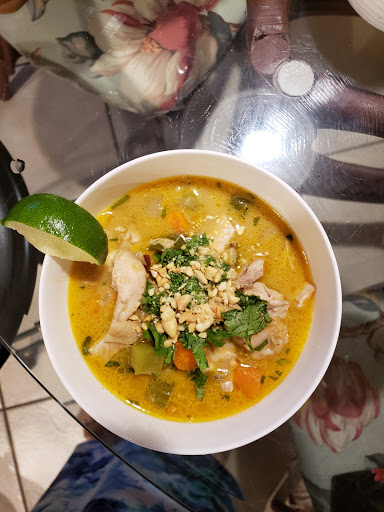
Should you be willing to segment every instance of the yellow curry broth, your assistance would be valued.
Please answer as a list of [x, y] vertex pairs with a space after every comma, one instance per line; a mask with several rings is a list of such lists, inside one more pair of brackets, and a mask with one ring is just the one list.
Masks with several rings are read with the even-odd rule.
[[[265, 377], [257, 398], [249, 399], [234, 387], [233, 393], [223, 393], [218, 382], [210, 376], [205, 386], [206, 391], [202, 403], [197, 399], [193, 382], [187, 376], [187, 372], [166, 368], [158, 379], [176, 384], [166, 409], [162, 409], [147, 400], [145, 396], [147, 385], [154, 377], [122, 372], [120, 367], [106, 367], [100, 357], [89, 355], [84, 357], [96, 377], [112, 392], [123, 400], [149, 413], [160, 417], [183, 421], [203, 421], [216, 419], [237, 413], [263, 398], [282, 381], [298, 358], [307, 337], [312, 317], [313, 299], [308, 300], [301, 309], [294, 307], [294, 299], [311, 277], [309, 267], [302, 249], [291, 229], [271, 207], [245, 190], [232, 184], [207, 178], [191, 177], [178, 177], [158, 181], [149, 185], [143, 185], [129, 192], [129, 198], [116, 207], [109, 207], [97, 217], [107, 232], [111, 251], [118, 247], [127, 232], [140, 234], [140, 242], [133, 247], [149, 255], [148, 247], [150, 239], [168, 236], [176, 231], [169, 222], [172, 212], [183, 212], [188, 222], [188, 236], [204, 232], [203, 219], [208, 215], [216, 216], [227, 215], [233, 224], [246, 227], [242, 235], [235, 233], [231, 241], [238, 244], [238, 256], [236, 270], [258, 257], [265, 256], [264, 275], [260, 281], [283, 294], [290, 304], [285, 322], [289, 335], [289, 342], [279, 355], [255, 361], [241, 349], [237, 349], [243, 361], [259, 367]], [[73, 332], [81, 351], [84, 339], [89, 335], [94, 343], [103, 337], [112, 319], [116, 295], [111, 286], [110, 276], [107, 271], [85, 263], [73, 263], [69, 286], [69, 308]], [[230, 201], [235, 195], [252, 199], [246, 210], [236, 211]], [[198, 202], [196, 210], [185, 207], [185, 197], [192, 199], [193, 207]], [[292, 235], [293, 241], [287, 240], [286, 235]]]

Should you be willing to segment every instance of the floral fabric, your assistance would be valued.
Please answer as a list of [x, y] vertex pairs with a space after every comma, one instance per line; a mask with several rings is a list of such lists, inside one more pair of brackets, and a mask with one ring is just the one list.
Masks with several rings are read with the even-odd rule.
[[96, 1], [68, 0], [64, 3], [44, 1], [29, 0], [17, 13], [0, 16], [0, 32], [18, 51], [30, 58], [37, 65], [47, 67], [56, 73], [74, 80], [82, 86], [102, 96], [106, 100], [129, 111], [150, 115], [161, 114], [177, 107], [180, 103], [210, 72], [227, 49], [245, 18], [246, 0], [138, 0]]

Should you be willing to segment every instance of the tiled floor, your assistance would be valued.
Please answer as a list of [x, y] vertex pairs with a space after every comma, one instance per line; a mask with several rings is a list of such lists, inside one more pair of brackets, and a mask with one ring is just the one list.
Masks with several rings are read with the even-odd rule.
[[0, 512], [25, 512], [30, 510], [52, 482], [77, 445], [85, 440], [82, 427], [63, 410], [24, 369], [14, 356], [10, 356], [0, 372], [1, 400], [0, 425]]

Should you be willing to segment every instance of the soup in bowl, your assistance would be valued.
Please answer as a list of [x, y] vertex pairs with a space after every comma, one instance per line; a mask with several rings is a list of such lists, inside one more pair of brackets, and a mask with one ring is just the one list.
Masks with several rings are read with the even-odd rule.
[[77, 262], [73, 263], [47, 257], [44, 263], [40, 287], [40, 314], [43, 334], [49, 356], [60, 378], [79, 405], [100, 423], [118, 435], [146, 447], [171, 453], [198, 454], [227, 450], [250, 442], [268, 433], [294, 414], [314, 389], [327, 368], [336, 343], [340, 319], [340, 282], [332, 249], [320, 224], [301, 198], [281, 180], [236, 158], [210, 152], [183, 150], [151, 155], [125, 164], [100, 179], [79, 198], [78, 203], [98, 218], [109, 238], [109, 255], [103, 267]]

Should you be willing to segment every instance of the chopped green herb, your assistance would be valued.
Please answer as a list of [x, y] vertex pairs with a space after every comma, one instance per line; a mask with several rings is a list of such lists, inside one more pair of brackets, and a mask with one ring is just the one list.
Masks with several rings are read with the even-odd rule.
[[130, 199], [130, 195], [126, 194], [128, 195], [123, 196], [121, 199], [114, 203], [111, 207], [112, 210], [116, 208], [125, 202]]
[[153, 256], [153, 260], [154, 259], [156, 263], [159, 263], [161, 259], [161, 254], [157, 253], [156, 252]]
[[257, 225], [259, 221], [259, 217], [255, 217], [253, 221], [254, 226], [256, 226]]
[[84, 340], [82, 346], [82, 351], [83, 355], [89, 355], [89, 349], [92, 339], [90, 336], [87, 336]]
[[268, 339], [265, 339], [263, 342], [253, 349], [255, 351], [261, 351], [268, 343]]
[[204, 387], [206, 382], [208, 378], [205, 374], [204, 375], [198, 367], [197, 369], [192, 372], [189, 373], [188, 376], [194, 382], [195, 386], [196, 395], [199, 400], [202, 401], [204, 397], [205, 393], [205, 389]]
[[168, 347], [168, 348], [164, 346], [164, 342], [168, 339], [167, 335], [159, 333], [154, 325], [147, 321], [148, 330], [143, 332], [143, 337], [153, 342], [154, 343], [155, 351], [156, 356], [160, 357], [164, 357], [164, 366], [166, 366], [172, 362], [174, 357], [174, 346]]
[[223, 395], [222, 397], [222, 401], [223, 400], [229, 401], [230, 400], [230, 396], [228, 395]]
[[220, 182], [217, 182], [217, 186], [218, 188], [222, 188], [222, 186]]
[[284, 365], [290, 362], [291, 361], [286, 360], [288, 359], [282, 358], [277, 361], [275, 362], [280, 365]]
[[205, 340], [199, 337], [197, 333], [190, 333], [185, 330], [180, 332], [179, 337], [180, 342], [182, 343], [184, 347], [191, 350], [195, 358], [198, 368], [202, 371], [208, 367], [208, 363], [205, 354], [204, 348], [205, 344]]
[[264, 374], [261, 378], [261, 379], [260, 383], [263, 384], [265, 380], [265, 376]]
[[275, 373], [279, 376], [281, 376], [283, 372], [281, 371], [275, 370]]
[[293, 236], [290, 234], [289, 234], [285, 236], [287, 237], [286, 238], [291, 242], [293, 242]]
[[163, 208], [161, 216], [162, 219], [165, 218], [166, 214], [166, 208]]
[[279, 378], [280, 377], [270, 376], [269, 377], [269, 378], [275, 381], [277, 381]]
[[223, 346], [225, 342], [224, 340], [228, 339], [231, 336], [229, 336], [227, 331], [219, 329], [213, 330], [215, 329], [209, 329], [206, 331], [207, 337], [207, 341], [208, 341], [213, 345], [217, 347], [219, 347]]
[[205, 233], [202, 233], [204, 234], [192, 236], [190, 240], [185, 244], [186, 246], [186, 251], [190, 251], [193, 250], [197, 251], [200, 246], [208, 246], [209, 244], [209, 240]]
[[127, 398], [126, 401], [127, 402], [132, 405], [139, 406], [139, 401], [134, 400]]
[[290, 348], [287, 348], [285, 351], [286, 356], [288, 353], [289, 355], [290, 349]]
[[244, 214], [248, 211], [249, 206], [253, 203], [252, 202], [251, 200], [245, 197], [235, 196], [233, 196], [230, 201], [231, 206], [232, 206], [238, 211]]
[[108, 367], [116, 367], [120, 366], [120, 363], [117, 361], [111, 360], [109, 361], [103, 366]]
[[148, 314], [152, 314], [156, 316], [156, 317], [160, 317], [160, 299], [159, 295], [156, 295], [155, 290], [152, 296], [148, 292], [153, 289], [154, 290], [153, 284], [147, 279], [146, 289], [143, 296], [142, 301], [142, 307], [144, 311]]
[[85, 286], [83, 285], [79, 287], [81, 288], [79, 289], [85, 289]]
[[109, 240], [114, 242], [119, 240], [117, 239], [119, 238], [113, 238], [109, 239]]
[[228, 333], [230, 337], [235, 336], [245, 338], [251, 351], [255, 350], [251, 343], [251, 336], [262, 331], [272, 320], [267, 311], [267, 306], [268, 302], [260, 300], [257, 296], [248, 296], [253, 297], [259, 301], [257, 303], [255, 300], [253, 305], [249, 305], [242, 310], [233, 310], [223, 313], [224, 323], [226, 325]]

